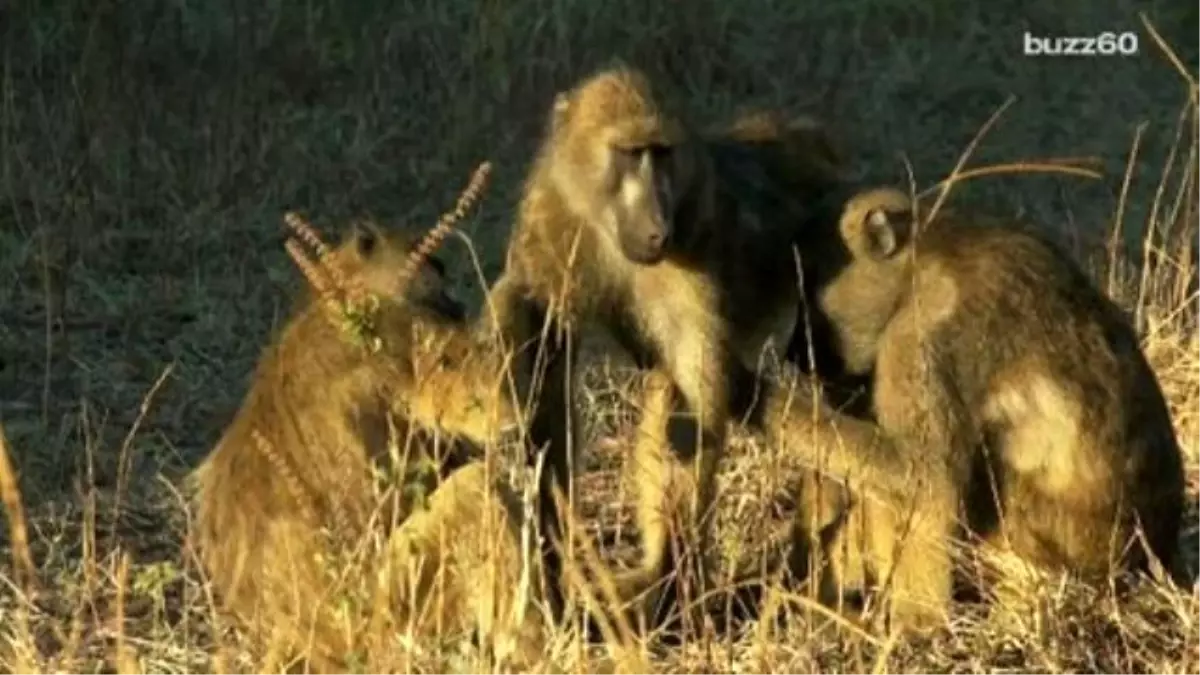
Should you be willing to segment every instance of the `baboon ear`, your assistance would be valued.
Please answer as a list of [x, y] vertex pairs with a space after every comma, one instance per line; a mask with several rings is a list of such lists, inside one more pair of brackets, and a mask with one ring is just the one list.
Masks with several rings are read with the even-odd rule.
[[897, 212], [890, 212], [881, 208], [870, 209], [866, 215], [862, 224], [862, 239], [866, 253], [872, 257], [878, 259], [888, 258], [896, 252], [907, 235], [908, 224], [910, 220], [904, 214]]
[[553, 107], [553, 111], [556, 116], [564, 113], [570, 108], [570, 96], [568, 92], [560, 92], [556, 94]]
[[571, 109], [572, 105], [571, 97], [569, 92], [561, 92], [556, 94], [552, 108], [550, 124], [552, 129], [556, 131], [566, 125], [566, 119]]

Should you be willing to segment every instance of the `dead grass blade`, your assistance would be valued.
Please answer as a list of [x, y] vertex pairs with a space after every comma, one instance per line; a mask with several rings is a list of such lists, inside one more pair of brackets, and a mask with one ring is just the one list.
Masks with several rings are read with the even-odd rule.
[[1065, 161], [1053, 160], [1044, 161], [1024, 161], [989, 165], [958, 171], [950, 177], [937, 183], [919, 194], [918, 197], [925, 197], [935, 189], [944, 188], [948, 190], [951, 183], [958, 183], [977, 178], [997, 175], [1012, 174], [1048, 173], [1061, 174], [1093, 179], [1099, 179], [1103, 176], [1101, 172], [1095, 170], [1069, 164]]
[[27, 523], [16, 472], [9, 453], [7, 439], [2, 425], [0, 425], [0, 499], [4, 504], [8, 519], [13, 563], [22, 591], [29, 597], [36, 591], [36, 570], [30, 550]]
[[1006, 110], [1015, 102], [1016, 98], [1010, 95], [981, 127], [964, 150], [948, 178], [940, 183], [942, 187], [938, 197], [928, 215], [925, 222], [932, 222], [942, 205], [948, 197], [951, 190], [967, 161], [983, 138]]

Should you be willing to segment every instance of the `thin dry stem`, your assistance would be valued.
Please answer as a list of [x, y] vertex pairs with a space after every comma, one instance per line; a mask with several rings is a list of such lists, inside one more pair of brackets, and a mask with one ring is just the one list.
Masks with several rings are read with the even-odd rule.
[[285, 241], [285, 247], [290, 256], [305, 277], [324, 302], [331, 303], [335, 307], [337, 302], [336, 296], [337, 290], [335, 283], [330, 277], [327, 267], [316, 263], [309, 259], [299, 240], [290, 238]]
[[310, 522], [316, 522], [315, 515], [308, 501], [304, 487], [297, 474], [286, 458], [276, 450], [271, 442], [256, 429], [251, 431], [251, 435], [256, 447], [270, 462], [275, 469], [284, 479], [291, 497], [300, 511], [303, 518]]
[[[301, 268], [305, 275], [320, 293], [327, 309], [334, 313], [330, 316], [340, 319], [344, 314], [344, 306], [348, 303], [360, 303], [366, 295], [357, 279], [349, 278], [329, 255], [330, 249], [323, 241], [315, 227], [294, 212], [289, 212], [284, 215], [285, 224], [296, 233], [297, 238], [313, 250], [313, 261], [291, 237], [285, 244], [289, 253]], [[317, 270], [321, 270], [321, 274], [314, 274]]]
[[401, 278], [404, 283], [412, 277], [420, 266], [441, 244], [459, 222], [466, 217], [467, 212], [478, 202], [487, 186], [492, 164], [485, 160], [474, 171], [469, 182], [460, 195], [453, 210], [443, 214], [435, 225], [425, 236], [409, 257], [407, 264], [401, 273]]
[[314, 252], [318, 259], [323, 259], [328, 255], [329, 249], [315, 228], [295, 212], [287, 212], [284, 216], [285, 223], [303, 243], [307, 244]]
[[1072, 166], [1061, 160], [1017, 162], [989, 165], [958, 171], [946, 179], [939, 182], [919, 194], [919, 198], [927, 195], [934, 190], [939, 188], [948, 189], [951, 183], [959, 183], [976, 178], [1006, 174], [1052, 173], [1095, 179], [1101, 179], [1103, 174], [1094, 170], [1077, 166]]
[[135, 650], [127, 642], [125, 632], [125, 598], [128, 581], [130, 561], [127, 553], [122, 553], [117, 569], [116, 588], [116, 595], [113, 620], [116, 634], [115, 657], [115, 664], [119, 673], [141, 673]]
[[1015, 101], [1015, 97], [1010, 95], [982, 126], [964, 150], [948, 178], [941, 183], [942, 187], [937, 199], [931, 208], [925, 222], [932, 222], [943, 204], [948, 197], [952, 188], [957, 181], [967, 161], [983, 138], [1000, 117]]
[[2, 425], [0, 425], [0, 498], [3, 502], [7, 512], [13, 561], [14, 567], [23, 592], [28, 596], [35, 592], [36, 570], [30, 550], [27, 523], [17, 475], [9, 453], [7, 439]]
[[1132, 182], [1133, 171], [1140, 151], [1142, 137], [1148, 125], [1144, 122], [1137, 127], [1129, 157], [1127, 161], [1116, 211], [1111, 229], [1111, 234], [1109, 248], [1107, 291], [1110, 296], [1116, 292], [1118, 285], [1117, 275], [1118, 267], [1118, 260], [1122, 258], [1123, 248], [1121, 238], [1123, 232], [1125, 211], [1127, 204], [1129, 188]]
[[[354, 304], [360, 307], [364, 306], [365, 294], [357, 279], [349, 279], [343, 272], [330, 258], [321, 256], [313, 260], [303, 248], [300, 239], [288, 238], [285, 242], [285, 247], [290, 256], [313, 288], [324, 311], [325, 317], [337, 328], [342, 328], [347, 315], [349, 305]], [[300, 223], [304, 229], [306, 241], [319, 240], [315, 230], [292, 212], [284, 217], [290, 223]], [[370, 334], [362, 336], [369, 342], [373, 342], [376, 336]], [[364, 332], [369, 332], [369, 327], [359, 325]]]
[[1189, 95], [1194, 105], [1198, 103], [1198, 85], [1197, 80], [1184, 65], [1175, 52], [1160, 35], [1144, 12], [1139, 12], [1139, 18], [1159, 49], [1163, 52], [1175, 69], [1187, 83], [1189, 88]]

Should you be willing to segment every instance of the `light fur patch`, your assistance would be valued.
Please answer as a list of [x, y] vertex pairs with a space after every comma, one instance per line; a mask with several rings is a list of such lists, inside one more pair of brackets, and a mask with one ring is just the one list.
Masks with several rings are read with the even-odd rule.
[[955, 313], [959, 305], [960, 291], [952, 273], [938, 260], [920, 260], [921, 270], [915, 280], [917, 291], [916, 296], [921, 300], [908, 303], [922, 325], [933, 327], [939, 325], [947, 320]]
[[1049, 494], [1063, 494], [1077, 488], [1080, 483], [1102, 478], [1096, 473], [1104, 463], [1088, 461], [1080, 442], [1085, 431], [1081, 427], [1082, 410], [1078, 402], [1051, 379], [1039, 373], [1028, 372], [1022, 376], [1015, 378], [994, 389], [985, 403], [983, 411], [985, 420], [1006, 429], [1000, 448], [1006, 463], [1012, 470], [1036, 481]]
[[[713, 308], [717, 307], [717, 299], [705, 275], [680, 268], [673, 264], [638, 268], [635, 276], [633, 294], [638, 301], [640, 318], [647, 334], [654, 336], [671, 362], [666, 365], [682, 391], [690, 395], [702, 394], [714, 383], [706, 381], [713, 369], [712, 364], [722, 342], [721, 323], [712, 316]], [[695, 405], [696, 401], [688, 401], [688, 405]]]
[[623, 177], [621, 191], [621, 202], [628, 208], [632, 208], [640, 204], [645, 198], [647, 191], [646, 181], [636, 174], [631, 174]]

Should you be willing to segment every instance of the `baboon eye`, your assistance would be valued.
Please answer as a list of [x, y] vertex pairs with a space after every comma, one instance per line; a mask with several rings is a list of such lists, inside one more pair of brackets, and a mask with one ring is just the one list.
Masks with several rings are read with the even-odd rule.
[[630, 163], [637, 163], [646, 148], [639, 146], [614, 146], [613, 151], [616, 156]]
[[445, 264], [438, 258], [429, 255], [426, 259], [428, 265], [433, 269], [434, 269], [439, 276], [445, 276], [446, 272]]
[[671, 152], [671, 147], [667, 145], [656, 143], [638, 146], [618, 146], [614, 147], [614, 151], [620, 156], [634, 163], [640, 162], [648, 153], [653, 163], [660, 162], [668, 158]]

